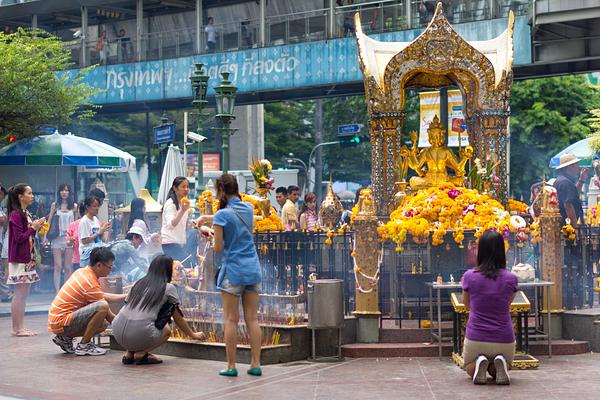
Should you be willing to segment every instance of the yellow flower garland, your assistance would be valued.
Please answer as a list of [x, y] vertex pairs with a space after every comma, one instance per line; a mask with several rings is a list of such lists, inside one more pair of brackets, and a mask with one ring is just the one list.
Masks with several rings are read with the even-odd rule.
[[378, 232], [383, 240], [390, 239], [399, 245], [395, 249], [400, 252], [403, 250], [402, 244], [406, 241], [407, 235], [411, 235], [415, 243], [425, 243], [431, 234], [432, 245], [436, 246], [442, 244], [447, 232], [452, 232], [454, 241], [462, 246], [465, 230], [474, 230], [477, 238], [486, 230], [494, 229], [501, 233], [511, 230], [509, 214], [498, 201], [473, 189], [459, 188], [451, 184], [443, 184], [438, 187], [421, 190], [405, 198], [397, 209], [391, 213], [389, 222], [379, 227]]

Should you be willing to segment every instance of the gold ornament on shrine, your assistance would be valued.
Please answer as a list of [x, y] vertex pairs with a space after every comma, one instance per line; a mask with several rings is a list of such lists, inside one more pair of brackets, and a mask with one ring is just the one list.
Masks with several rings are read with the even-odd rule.
[[341, 216], [343, 212], [343, 207], [341, 203], [337, 198], [333, 192], [333, 185], [331, 177], [330, 182], [329, 189], [328, 193], [320, 206], [319, 215], [321, 222], [322, 227], [330, 230], [334, 229], [340, 220]]
[[[423, 32], [413, 42], [381, 42], [363, 34], [360, 14], [355, 14], [356, 37], [358, 46], [359, 64], [363, 73], [372, 149], [372, 161], [371, 182], [378, 215], [388, 215], [401, 195], [395, 196], [404, 185], [399, 177], [398, 170], [404, 168], [406, 161], [410, 161], [410, 167], [417, 170], [417, 176], [409, 182], [413, 189], [427, 188], [443, 182], [449, 182], [461, 184], [466, 174], [465, 167], [470, 157], [486, 160], [490, 158], [499, 161], [494, 168], [494, 175], [501, 179], [498, 195], [500, 201], [506, 203], [508, 194], [507, 153], [507, 124], [509, 116], [509, 100], [512, 81], [514, 13], [509, 12], [507, 29], [495, 38], [470, 42], [462, 38], [452, 27], [444, 14], [442, 2], [438, 2], [433, 18]], [[417, 149], [415, 139], [411, 150], [405, 147], [402, 127], [406, 119], [406, 89], [415, 88], [439, 89], [444, 87], [458, 87], [463, 97], [463, 109], [468, 141], [473, 153], [467, 147], [456, 155], [439, 140], [431, 149]], [[430, 128], [429, 137], [445, 139], [444, 121], [436, 120]], [[445, 171], [446, 166], [453, 170], [452, 176]]]
[[[446, 131], [443, 125], [441, 124], [437, 115], [435, 115], [428, 129], [428, 138], [431, 146], [418, 150], [417, 145], [418, 142], [415, 131], [411, 138], [413, 142], [412, 148], [408, 149], [405, 145], [401, 147], [400, 156], [406, 158], [408, 162], [408, 166], [418, 174], [409, 180], [411, 189], [423, 189], [438, 186], [441, 184], [448, 182], [458, 186], [464, 186], [465, 168], [467, 162], [472, 156], [472, 148], [468, 145], [464, 150], [460, 149], [460, 156], [459, 160], [454, 153], [446, 144]], [[455, 172], [454, 176], [451, 176], [447, 173], [449, 168]]]

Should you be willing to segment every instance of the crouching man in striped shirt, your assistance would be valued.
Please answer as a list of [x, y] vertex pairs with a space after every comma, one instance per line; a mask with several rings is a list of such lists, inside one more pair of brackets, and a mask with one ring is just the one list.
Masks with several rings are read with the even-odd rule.
[[[97, 247], [91, 251], [89, 266], [76, 270], [58, 292], [49, 309], [48, 316], [48, 331], [57, 335], [52, 340], [66, 353], [80, 355], [104, 355], [107, 351], [91, 343], [92, 336], [104, 331], [115, 316], [110, 310], [108, 303], [124, 301], [126, 295], [103, 293], [98, 279], [110, 274], [115, 257], [113, 253], [106, 247]], [[81, 341], [74, 348], [73, 338], [82, 336]]]

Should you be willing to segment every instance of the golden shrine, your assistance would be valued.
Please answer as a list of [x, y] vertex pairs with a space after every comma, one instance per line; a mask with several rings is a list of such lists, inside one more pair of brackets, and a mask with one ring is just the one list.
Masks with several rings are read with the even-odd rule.
[[[509, 97], [512, 80], [514, 14], [509, 14], [507, 29], [496, 38], [485, 41], [466, 41], [456, 33], [444, 15], [440, 1], [432, 19], [422, 34], [411, 42], [381, 42], [368, 37], [363, 32], [359, 14], [355, 15], [356, 36], [358, 45], [359, 63], [364, 75], [365, 92], [369, 117], [372, 148], [372, 183], [378, 215], [389, 215], [398, 184], [396, 171], [404, 166], [401, 157], [410, 155], [411, 168], [417, 168], [419, 177], [412, 182], [416, 188], [427, 187], [445, 178], [444, 164], [436, 162], [432, 154], [415, 157], [415, 147], [408, 152], [402, 149], [402, 127], [406, 117], [405, 108], [405, 90], [409, 88], [435, 88], [455, 86], [461, 91], [469, 141], [473, 148], [472, 156], [485, 161], [492, 153], [498, 161], [495, 173], [501, 179], [498, 199], [504, 204], [507, 200], [508, 191], [507, 162], [507, 122], [509, 115]], [[465, 161], [469, 156], [465, 151], [458, 162], [450, 158], [445, 165], [456, 170], [456, 178], [460, 178]], [[420, 167], [424, 157], [430, 169], [425, 176], [420, 176]], [[436, 156], [449, 153], [437, 149]]]

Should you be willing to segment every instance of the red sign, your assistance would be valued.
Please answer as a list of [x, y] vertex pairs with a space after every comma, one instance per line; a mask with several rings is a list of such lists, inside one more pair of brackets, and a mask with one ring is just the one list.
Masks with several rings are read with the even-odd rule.
[[[216, 172], [220, 171], [220, 153], [203, 153], [203, 172]], [[196, 177], [198, 173], [198, 157], [196, 153], [189, 154], [188, 152], [187, 157], [187, 177]]]
[[221, 170], [220, 160], [220, 156], [221, 157], [219, 153], [203, 153], [203, 171], [206, 172], [217, 172]]

